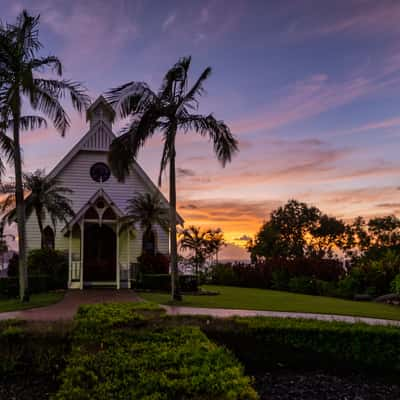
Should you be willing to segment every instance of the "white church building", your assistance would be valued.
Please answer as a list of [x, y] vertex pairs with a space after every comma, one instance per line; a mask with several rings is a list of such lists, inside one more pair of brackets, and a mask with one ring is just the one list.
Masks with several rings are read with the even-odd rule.
[[[61, 185], [74, 191], [69, 195], [75, 215], [66, 225], [57, 225], [55, 230], [47, 215], [44, 225], [45, 241], [48, 246], [68, 253], [69, 265], [69, 288], [82, 289], [89, 286], [103, 285], [112, 286], [117, 288], [130, 287], [131, 264], [135, 264], [142, 251], [143, 241], [142, 233], [138, 227], [134, 233], [128, 229], [120, 231], [120, 218], [125, 215], [128, 200], [141, 193], [152, 193], [160, 191], [144, 171], [136, 162], [133, 166], [131, 174], [123, 182], [119, 182], [112, 174], [107, 164], [107, 155], [110, 144], [116, 137], [112, 130], [112, 122], [115, 116], [114, 111], [103, 97], [99, 97], [86, 112], [89, 123], [89, 130], [55, 167], [48, 176], [57, 177]], [[41, 247], [41, 237], [36, 216], [33, 212], [27, 219], [26, 231], [28, 251]], [[154, 226], [153, 243], [146, 243], [146, 246], [153, 246], [155, 252], [169, 254], [169, 242], [168, 233], [158, 226]], [[160, 192], [161, 198], [167, 202]]]

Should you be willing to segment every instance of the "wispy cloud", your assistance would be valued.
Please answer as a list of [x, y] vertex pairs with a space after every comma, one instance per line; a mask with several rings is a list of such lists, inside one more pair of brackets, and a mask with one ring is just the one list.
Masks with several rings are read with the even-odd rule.
[[164, 21], [162, 25], [162, 30], [165, 31], [175, 22], [176, 18], [176, 14], [174, 13], [170, 14], [169, 14], [167, 18]]
[[314, 75], [308, 78], [289, 85], [281, 91], [280, 95], [270, 105], [260, 109], [257, 113], [240, 120], [233, 122], [233, 131], [240, 134], [262, 131], [270, 131], [299, 121], [306, 120], [322, 113], [350, 103], [357, 99], [377, 92], [387, 87], [400, 84], [400, 77], [394, 78], [385, 76], [376, 76], [370, 72], [363, 74], [357, 74], [343, 81], [336, 81], [329, 79], [328, 75], [320, 74]]

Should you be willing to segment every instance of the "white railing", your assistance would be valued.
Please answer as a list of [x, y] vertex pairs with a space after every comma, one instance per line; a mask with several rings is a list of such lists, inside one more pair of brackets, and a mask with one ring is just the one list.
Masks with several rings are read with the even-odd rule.
[[81, 279], [81, 261], [72, 261], [72, 263], [70, 271], [70, 281], [73, 282], [80, 281]]

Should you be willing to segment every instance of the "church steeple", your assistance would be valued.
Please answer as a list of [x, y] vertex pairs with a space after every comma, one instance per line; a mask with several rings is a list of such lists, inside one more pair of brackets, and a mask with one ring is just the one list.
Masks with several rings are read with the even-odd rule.
[[101, 120], [111, 129], [115, 116], [115, 112], [108, 102], [107, 102], [103, 96], [99, 96], [93, 104], [88, 108], [86, 116], [88, 121], [90, 121], [90, 128], [92, 128], [97, 122]]

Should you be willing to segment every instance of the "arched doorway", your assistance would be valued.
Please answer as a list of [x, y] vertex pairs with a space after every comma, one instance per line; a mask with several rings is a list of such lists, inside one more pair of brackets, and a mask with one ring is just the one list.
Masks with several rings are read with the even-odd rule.
[[83, 277], [84, 282], [111, 282], [116, 280], [116, 235], [113, 229], [105, 224], [101, 225], [88, 223], [85, 223], [84, 236], [84, 254]]
[[147, 255], [151, 255], [154, 256], [156, 252], [156, 240], [154, 232], [152, 230], [148, 230], [143, 234], [142, 243], [142, 253]]
[[42, 248], [47, 249], [54, 249], [55, 247], [55, 237], [53, 229], [49, 226], [46, 226], [43, 231], [42, 244]]

